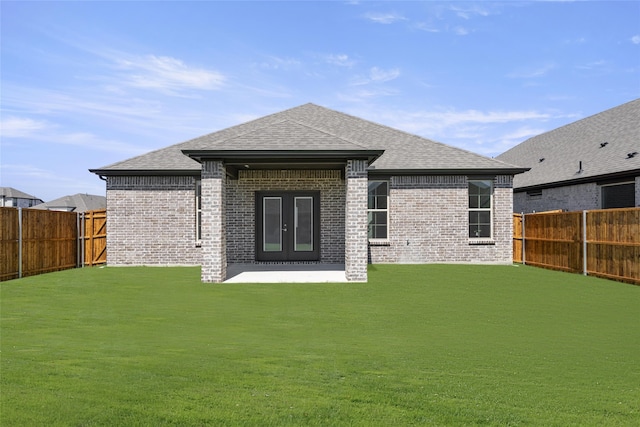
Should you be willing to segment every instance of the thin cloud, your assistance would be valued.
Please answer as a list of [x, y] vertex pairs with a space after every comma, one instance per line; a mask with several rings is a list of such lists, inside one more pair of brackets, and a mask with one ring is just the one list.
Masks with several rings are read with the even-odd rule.
[[337, 97], [342, 101], [354, 103], [359, 103], [363, 101], [367, 101], [376, 98], [397, 95], [398, 92], [394, 90], [386, 88], [372, 88], [374, 89], [368, 87], [348, 92], [338, 93]]
[[3, 170], [6, 174], [24, 178], [25, 177], [32, 178], [36, 178], [43, 181], [40, 183], [45, 183], [53, 180], [66, 182], [70, 183], [74, 181], [72, 178], [62, 177], [47, 170], [28, 164], [3, 164], [2, 166]]
[[375, 23], [382, 24], [392, 24], [396, 22], [401, 21], [408, 20], [404, 16], [394, 13], [382, 13], [371, 12], [364, 14], [365, 18]]
[[378, 67], [372, 67], [369, 71], [368, 75], [364, 77], [359, 77], [351, 84], [356, 85], [365, 85], [373, 83], [382, 83], [396, 79], [400, 76], [400, 70], [396, 68], [385, 70]]
[[24, 138], [29, 137], [38, 132], [48, 127], [47, 123], [45, 122], [22, 117], [9, 116], [0, 118], [0, 136], [8, 138]]
[[104, 183], [96, 179], [93, 184], [77, 178], [69, 176], [66, 170], [56, 170], [52, 168], [45, 169], [31, 164], [24, 164], [13, 163], [9, 164], [2, 164], [3, 182], [10, 183], [14, 182], [20, 189], [38, 197], [42, 197], [46, 201], [54, 198], [54, 194], [58, 197], [67, 194], [79, 193], [100, 194], [104, 194], [105, 190]]
[[8, 117], [2, 119], [0, 123], [1, 134], [3, 138], [28, 138], [29, 142], [44, 142], [50, 145], [70, 145], [100, 151], [119, 153], [127, 155], [141, 154], [149, 149], [113, 140], [106, 140], [88, 132], [70, 132], [66, 133], [59, 130], [61, 126], [45, 122], [22, 117]]
[[275, 56], [271, 55], [272, 56], [267, 56], [265, 60], [260, 62], [256, 64], [259, 68], [270, 70], [288, 70], [294, 68], [298, 68], [302, 65], [301, 61], [294, 58], [282, 57]]
[[422, 112], [414, 113], [415, 119], [422, 119], [437, 122], [442, 126], [446, 127], [472, 123], [479, 124], [500, 124], [528, 120], [542, 120], [551, 118], [549, 114], [535, 111], [486, 111], [472, 110], [460, 111], [450, 110], [448, 111]]
[[103, 67], [112, 72], [105, 75], [98, 73], [85, 79], [103, 82], [112, 91], [123, 91], [122, 87], [156, 91], [166, 95], [181, 96], [186, 91], [216, 90], [222, 88], [228, 78], [219, 71], [191, 65], [178, 58], [152, 54], [143, 55], [131, 54], [121, 50], [105, 47], [101, 45], [89, 45], [81, 43], [72, 38], [61, 38], [56, 35], [55, 37], [77, 49], [108, 62], [109, 66]]
[[424, 22], [420, 22], [415, 24], [414, 24], [413, 28], [417, 29], [418, 30], [427, 32], [432, 33], [437, 33], [441, 32], [441, 30], [437, 28], [436, 28], [431, 24], [429, 24]]
[[630, 39], [633, 44], [640, 44], [640, 35], [636, 35], [634, 36]]
[[564, 41], [564, 44], [569, 45], [579, 45], [583, 44], [587, 42], [587, 39], [584, 37], [579, 37], [581, 38], [573, 39], [568, 39]]
[[398, 129], [485, 155], [493, 156], [530, 137], [541, 133], [545, 131], [543, 123], [549, 123], [556, 119], [569, 117], [568, 115], [532, 110], [489, 110], [485, 111], [472, 109], [464, 110], [449, 109], [427, 110], [407, 110], [360, 107], [362, 103], [349, 113]]
[[544, 113], [533, 110], [515, 111], [489, 111], [469, 110], [459, 111], [451, 109], [439, 111], [377, 111], [366, 113], [366, 117], [405, 131], [429, 137], [451, 137], [452, 133], [462, 129], [476, 133], [481, 132], [483, 127], [535, 120], [540, 121], [546, 121], [554, 117], [548, 113]]
[[489, 11], [478, 6], [468, 8], [464, 8], [456, 6], [451, 6], [450, 9], [453, 12], [459, 17], [463, 19], [468, 20], [475, 16], [481, 16], [485, 17], [490, 15]]
[[[43, 114], [58, 113], [62, 112], [86, 115], [87, 114], [112, 118], [134, 118], [142, 120], [148, 120], [148, 118], [159, 114], [161, 109], [157, 102], [133, 98], [125, 99], [118, 95], [110, 96], [96, 96], [92, 97], [76, 95], [69, 91], [64, 92], [55, 90], [26, 87], [3, 84], [3, 101], [14, 108], [22, 109]], [[82, 88], [77, 88], [76, 92], [81, 92]]]
[[528, 79], [542, 77], [546, 75], [551, 71], [556, 68], [555, 64], [549, 63], [534, 68], [517, 70], [508, 74], [507, 73], [507, 77], [514, 78], [521, 78]]
[[608, 64], [605, 60], [597, 60], [599, 61], [594, 61], [589, 63], [577, 66], [578, 70], [579, 69], [585, 70], [600, 69]]
[[116, 59], [116, 64], [119, 69], [126, 71], [126, 73], [121, 73], [122, 83], [136, 88], [160, 90], [166, 93], [174, 93], [185, 89], [206, 90], [212, 90], [219, 89], [224, 83], [226, 79], [221, 73], [207, 69], [189, 66], [181, 60], [166, 56], [147, 55], [143, 56]]
[[527, 126], [524, 127], [521, 127], [510, 133], [503, 135], [502, 138], [504, 140], [509, 140], [524, 141], [524, 140], [541, 134], [547, 131], [543, 128], [534, 128]]
[[356, 61], [351, 58], [346, 54], [330, 54], [323, 57], [324, 61], [332, 65], [335, 65], [343, 67], [351, 67], [355, 65]]
[[98, 136], [88, 132], [77, 132], [64, 134], [58, 136], [54, 135], [50, 138], [51, 142], [55, 142], [67, 145], [71, 145], [99, 151], [102, 151], [116, 153], [121, 153], [127, 155], [138, 155], [150, 151], [151, 148], [136, 146], [118, 141], [109, 139], [104, 139]]

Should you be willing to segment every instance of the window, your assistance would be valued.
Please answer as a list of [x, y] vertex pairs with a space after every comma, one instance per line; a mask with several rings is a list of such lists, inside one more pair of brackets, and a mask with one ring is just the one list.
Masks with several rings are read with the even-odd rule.
[[490, 239], [492, 236], [492, 180], [470, 180], [468, 189], [469, 203], [469, 238], [481, 238]]
[[530, 190], [526, 192], [527, 198], [527, 199], [532, 200], [537, 200], [542, 198], [542, 190]]
[[388, 199], [389, 185], [388, 181], [369, 181], [368, 188], [368, 239], [388, 239]]
[[624, 183], [620, 183], [609, 185], [602, 185], [602, 209], [633, 207], [635, 206], [635, 182], [626, 182]]
[[201, 197], [201, 180], [195, 180], [195, 209], [196, 215], [195, 219], [196, 239], [197, 242], [200, 242], [202, 234], [201, 231], [202, 208]]

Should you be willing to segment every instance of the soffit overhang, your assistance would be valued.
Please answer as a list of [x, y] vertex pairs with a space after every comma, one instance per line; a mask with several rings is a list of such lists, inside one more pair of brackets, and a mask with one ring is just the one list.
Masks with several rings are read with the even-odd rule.
[[217, 160], [223, 162], [228, 174], [235, 178], [238, 170], [263, 169], [275, 169], [284, 170], [303, 169], [344, 170], [348, 160], [365, 160], [369, 164], [383, 154], [384, 150], [355, 149], [353, 150], [231, 150], [182, 150], [183, 154], [201, 163], [205, 161]]

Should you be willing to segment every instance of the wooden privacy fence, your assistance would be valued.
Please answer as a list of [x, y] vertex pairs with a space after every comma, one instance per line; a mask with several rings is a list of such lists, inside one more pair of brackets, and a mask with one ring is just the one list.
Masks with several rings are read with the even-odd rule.
[[515, 262], [565, 271], [593, 275], [640, 285], [640, 208], [631, 208], [570, 212], [556, 212], [528, 214], [514, 214], [513, 258]]
[[3, 207], [0, 211], [0, 281], [89, 265], [106, 263], [106, 210], [92, 211], [84, 213], [65, 212]]
[[106, 263], [106, 239], [107, 235], [106, 228], [106, 210], [95, 210], [79, 214], [81, 215], [82, 233], [84, 245], [82, 265], [89, 266]]

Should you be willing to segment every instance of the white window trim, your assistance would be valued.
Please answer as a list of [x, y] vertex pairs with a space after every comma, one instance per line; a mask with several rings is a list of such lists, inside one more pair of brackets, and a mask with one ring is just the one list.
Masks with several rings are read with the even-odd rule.
[[[484, 244], [495, 244], [494, 235], [494, 192], [495, 188], [493, 179], [468, 179], [468, 184], [475, 182], [489, 182], [491, 186], [490, 199], [490, 208], [472, 208], [468, 206], [468, 200], [467, 203], [467, 212], [488, 211], [490, 214], [490, 237], [474, 237], [468, 236], [469, 244], [481, 245]], [[469, 187], [467, 187], [467, 201], [469, 196]], [[467, 220], [467, 235], [468, 233], [469, 223]]]
[[[370, 179], [367, 184], [374, 182], [385, 182], [387, 185], [387, 209], [369, 209], [367, 205], [367, 214], [370, 212], [386, 212], [386, 220], [387, 238], [368, 238], [369, 243], [374, 246], [384, 246], [389, 244], [389, 233], [390, 229], [389, 225], [390, 219], [390, 211], [389, 207], [390, 197], [390, 179]], [[368, 199], [368, 191], [367, 193], [367, 201]], [[368, 229], [367, 232], [368, 235]]]
[[195, 224], [195, 241], [196, 247], [200, 247], [202, 240], [201, 231], [202, 209], [202, 199], [201, 180], [196, 178], [195, 183], [194, 196]]

